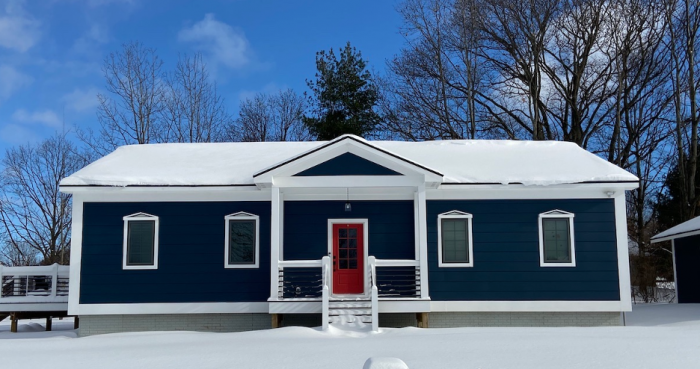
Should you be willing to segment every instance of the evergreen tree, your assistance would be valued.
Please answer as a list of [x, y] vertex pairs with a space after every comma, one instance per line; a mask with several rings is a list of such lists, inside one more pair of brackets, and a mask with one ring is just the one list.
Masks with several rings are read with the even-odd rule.
[[312, 94], [310, 98], [311, 115], [304, 117], [304, 123], [308, 128], [311, 134], [322, 140], [329, 140], [344, 134], [352, 134], [363, 136], [373, 131], [380, 121], [380, 116], [374, 109], [378, 99], [378, 89], [373, 80], [372, 74], [366, 69], [367, 65], [366, 61], [362, 59], [361, 53], [348, 42], [344, 49], [340, 50], [338, 58], [333, 50], [318, 52], [316, 56], [317, 73], [314, 80], [307, 80], [307, 84], [311, 90]]

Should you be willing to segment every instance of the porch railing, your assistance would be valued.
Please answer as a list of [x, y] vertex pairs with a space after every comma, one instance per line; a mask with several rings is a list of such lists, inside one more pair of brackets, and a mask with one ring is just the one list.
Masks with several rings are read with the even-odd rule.
[[0, 304], [11, 303], [52, 303], [56, 302], [60, 303], [68, 301], [68, 296], [69, 274], [70, 267], [56, 264], [48, 266], [34, 266], [6, 267], [0, 266]]
[[[370, 293], [372, 286], [376, 286], [379, 299], [385, 299], [420, 298], [421, 286], [421, 274], [419, 260], [403, 260], [377, 259], [371, 256], [374, 267], [368, 267], [366, 280]], [[330, 280], [330, 275], [324, 277], [326, 272], [330, 274], [330, 270], [323, 271], [323, 259], [315, 260], [280, 261], [278, 273], [278, 300], [293, 299], [300, 299], [321, 300], [323, 296], [323, 288]]]

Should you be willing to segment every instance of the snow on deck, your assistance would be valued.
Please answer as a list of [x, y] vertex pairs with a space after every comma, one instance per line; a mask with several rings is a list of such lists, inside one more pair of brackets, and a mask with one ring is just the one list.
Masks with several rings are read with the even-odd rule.
[[[366, 141], [352, 137], [444, 174], [445, 183], [521, 183], [527, 185], [549, 185], [601, 181], [638, 181], [637, 177], [583, 149], [572, 143], [547, 141], [465, 140], [414, 142], [386, 141]], [[60, 185], [90, 185], [113, 186], [146, 185], [238, 185], [253, 184], [253, 176], [260, 171], [324, 145], [325, 141], [311, 142], [204, 143], [135, 145], [124, 146], [63, 180]]]
[[69, 327], [54, 320], [54, 332], [30, 332], [41, 328], [34, 322], [21, 321], [20, 334], [9, 334], [9, 322], [0, 322], [0, 357], [2, 369], [29, 368], [72, 369], [115, 368], [183, 369], [188, 368], [267, 368], [312, 369], [317, 368], [360, 369], [369, 357], [396, 357], [404, 361], [410, 369], [481, 368], [557, 369], [600, 368], [698, 368], [700, 358], [700, 304], [635, 305], [633, 312], [627, 314], [628, 327], [570, 328], [521, 328], [383, 329], [378, 333], [334, 329], [326, 333], [316, 329], [295, 327], [243, 333], [162, 332], [113, 334], [74, 339], [73, 330], [56, 330]]

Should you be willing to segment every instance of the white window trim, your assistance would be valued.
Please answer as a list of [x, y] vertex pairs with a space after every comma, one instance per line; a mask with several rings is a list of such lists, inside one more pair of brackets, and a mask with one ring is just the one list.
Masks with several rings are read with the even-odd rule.
[[[539, 236], [539, 243], [540, 265], [542, 267], [576, 267], [576, 261], [575, 244], [574, 235], [574, 215], [575, 214], [560, 210], [553, 210], [539, 214], [538, 220]], [[543, 225], [543, 219], [547, 218], [568, 218], [569, 220], [570, 243], [571, 261], [562, 263], [552, 262], [545, 262], [544, 257], [544, 248]]]
[[[123, 270], [137, 270], [158, 269], [159, 231], [159, 217], [146, 213], [141, 212], [129, 215], [123, 217], [124, 224], [123, 233], [123, 264], [122, 266]], [[155, 221], [154, 230], [154, 240], [153, 255], [154, 257], [152, 265], [127, 265], [128, 237], [129, 221], [142, 221], [145, 220]]]
[[[473, 215], [471, 214], [456, 210], [447, 212], [438, 215], [438, 265], [440, 268], [447, 267], [473, 267], [474, 263], [473, 252], [473, 240], [472, 223]], [[467, 263], [453, 263], [443, 262], [442, 251], [443, 250], [442, 243], [442, 219], [467, 219], [468, 244], [467, 242], [469, 262]]]
[[[259, 246], [260, 239], [259, 234], [259, 216], [245, 212], [238, 212], [236, 213], [225, 216], [225, 252], [224, 267], [230, 269], [252, 269], [259, 268], [260, 263]], [[229, 226], [230, 220], [251, 220], [255, 221], [255, 262], [252, 264], [229, 264], [229, 234], [230, 228]]]

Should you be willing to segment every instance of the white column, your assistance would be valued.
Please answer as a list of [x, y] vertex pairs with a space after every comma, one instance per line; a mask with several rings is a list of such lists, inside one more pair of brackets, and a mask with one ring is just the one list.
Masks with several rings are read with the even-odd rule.
[[279, 281], [278, 272], [280, 258], [281, 242], [282, 208], [282, 199], [279, 187], [273, 186], [271, 189], [271, 240], [270, 271], [271, 275], [270, 294], [270, 301], [274, 301], [278, 300], [278, 285]]
[[614, 197], [615, 217], [617, 244], [618, 267], [619, 275], [619, 282], [621, 309], [623, 311], [632, 311], [631, 292], [631, 282], [628, 243], [625, 192], [620, 190]]
[[675, 302], [678, 303], [678, 282], [676, 265], [675, 246], [675, 239], [672, 239], [672, 257], [673, 267], [674, 277], [675, 297]]
[[81, 265], [82, 249], [83, 217], [83, 208], [84, 200], [83, 195], [75, 193], [72, 197], [72, 223], [71, 236], [70, 259], [69, 284], [68, 314], [77, 316], [80, 314], [79, 310], [80, 288]]
[[425, 185], [419, 185], [416, 194], [416, 198], [418, 213], [419, 247], [420, 270], [421, 284], [421, 299], [429, 299], [428, 267], [427, 238], [426, 207], [426, 194]]

